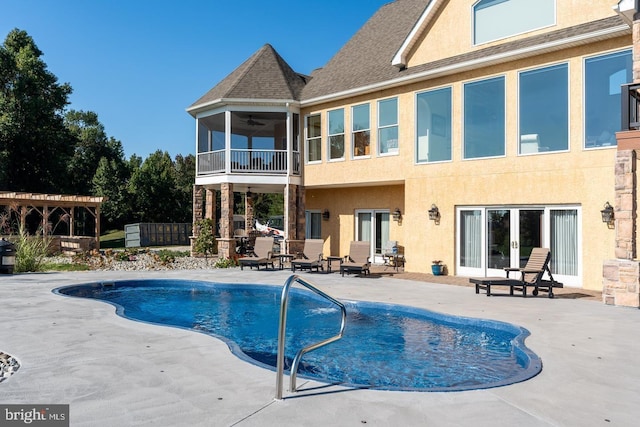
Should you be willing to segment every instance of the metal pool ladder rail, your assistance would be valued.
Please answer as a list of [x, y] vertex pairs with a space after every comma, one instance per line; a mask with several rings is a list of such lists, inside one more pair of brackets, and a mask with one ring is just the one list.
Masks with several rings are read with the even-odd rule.
[[283, 394], [284, 358], [286, 330], [286, 321], [289, 289], [294, 283], [298, 283], [335, 304], [341, 309], [342, 317], [340, 329], [338, 334], [314, 344], [304, 347], [298, 351], [293, 361], [290, 376], [290, 392], [296, 392], [296, 379], [298, 367], [302, 356], [307, 353], [342, 338], [346, 323], [346, 308], [341, 302], [328, 295], [297, 275], [291, 275], [284, 284], [281, 299], [277, 351], [276, 400], [282, 400]]

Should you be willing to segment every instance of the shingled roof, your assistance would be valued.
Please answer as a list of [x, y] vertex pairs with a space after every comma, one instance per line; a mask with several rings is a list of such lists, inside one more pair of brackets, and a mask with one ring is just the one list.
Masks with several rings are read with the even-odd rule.
[[407, 68], [400, 68], [393, 65], [392, 60], [403, 44], [429, 4], [429, 0], [397, 0], [383, 6], [325, 66], [312, 74], [312, 79], [304, 88], [302, 94], [303, 104], [323, 99], [337, 98], [356, 91], [376, 90], [383, 86], [397, 82], [420, 78], [424, 79], [462, 71], [486, 65], [490, 62], [494, 64], [564, 48], [568, 45], [577, 45], [590, 42], [595, 38], [604, 39], [632, 33], [630, 28], [619, 15], [614, 16], [583, 24], [476, 50], [471, 52]]
[[397, 0], [381, 7], [322, 69], [316, 70], [312, 75], [313, 79], [303, 89], [302, 99], [309, 99], [392, 79], [400, 75], [401, 71], [390, 62], [426, 8], [430, 0]]
[[187, 109], [191, 110], [206, 105], [221, 99], [258, 99], [281, 100], [299, 100], [302, 89], [307, 81], [308, 77], [295, 72], [275, 50], [270, 44], [266, 44], [256, 52], [224, 79]]

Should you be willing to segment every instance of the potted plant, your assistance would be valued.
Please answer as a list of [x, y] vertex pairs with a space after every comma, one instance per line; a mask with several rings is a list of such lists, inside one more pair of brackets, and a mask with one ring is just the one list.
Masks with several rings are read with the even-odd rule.
[[442, 265], [442, 261], [440, 260], [433, 260], [432, 263], [432, 274], [437, 276], [443, 274], [443, 271], [444, 265]]

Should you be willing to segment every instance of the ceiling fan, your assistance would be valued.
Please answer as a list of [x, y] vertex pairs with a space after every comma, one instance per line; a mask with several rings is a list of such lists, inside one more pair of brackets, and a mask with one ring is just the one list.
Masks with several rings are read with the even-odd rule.
[[255, 120], [253, 120], [251, 115], [250, 115], [248, 120], [246, 120], [246, 124], [247, 124], [250, 126], [264, 126], [265, 124], [266, 123], [259, 122]]

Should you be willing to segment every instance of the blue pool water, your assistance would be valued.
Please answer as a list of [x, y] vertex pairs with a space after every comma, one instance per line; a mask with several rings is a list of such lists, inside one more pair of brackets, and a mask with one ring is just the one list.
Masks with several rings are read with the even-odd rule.
[[[378, 303], [344, 302], [347, 309], [346, 329], [342, 339], [307, 354], [302, 359], [297, 376], [354, 387], [393, 390], [456, 391], [501, 386], [529, 379], [542, 371], [542, 361], [523, 344], [529, 334], [526, 329], [502, 322], [449, 316], [411, 307]], [[56, 289], [57, 293], [70, 296], [99, 299], [116, 305], [118, 314], [136, 320], [197, 330], [224, 340], [238, 357], [269, 369], [275, 369], [281, 287], [254, 285], [223, 284], [178, 280], [135, 280], [72, 286]], [[295, 354], [300, 348], [332, 336], [338, 332], [340, 323], [340, 309], [307, 290], [292, 288], [289, 301], [285, 358], [288, 369]]]

